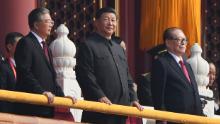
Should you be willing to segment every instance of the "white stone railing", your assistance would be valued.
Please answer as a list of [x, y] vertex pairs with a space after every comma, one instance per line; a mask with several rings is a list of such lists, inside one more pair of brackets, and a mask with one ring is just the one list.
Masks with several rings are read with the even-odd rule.
[[[67, 36], [69, 32], [68, 28], [63, 24], [62, 24], [57, 28], [56, 32], [57, 34], [57, 38], [51, 43], [50, 48], [52, 52], [53, 56], [53, 64], [57, 74], [57, 82], [59, 83], [63, 90], [65, 95], [73, 96], [78, 99], [80, 100], [84, 99], [81, 96], [81, 89], [76, 79], [75, 73], [74, 69], [76, 64], [76, 60], [74, 57], [76, 53], [76, 48], [74, 44]], [[70, 110], [76, 122], [81, 122], [81, 120], [82, 110], [74, 109], [72, 109]]]

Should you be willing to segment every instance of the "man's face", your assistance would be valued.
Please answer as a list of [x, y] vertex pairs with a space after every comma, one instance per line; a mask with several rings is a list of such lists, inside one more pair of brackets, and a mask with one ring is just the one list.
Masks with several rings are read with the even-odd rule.
[[209, 86], [212, 86], [214, 81], [215, 81], [216, 75], [216, 69], [214, 64], [209, 64], [209, 68], [210, 66], [209, 71]]
[[12, 44], [7, 44], [7, 46], [6, 46], [11, 57], [13, 57], [15, 52], [16, 47], [18, 42], [21, 38], [22, 37], [17, 37], [16, 39], [15, 37], [15, 42]]
[[36, 29], [38, 34], [43, 38], [45, 38], [49, 35], [50, 35], [51, 30], [54, 24], [54, 22], [51, 18], [50, 14], [44, 14], [41, 16], [41, 20], [37, 22], [36, 23], [35, 29]]
[[166, 43], [168, 50], [178, 56], [182, 56], [185, 52], [186, 50], [187, 40], [185, 35], [181, 30], [177, 29], [173, 31], [172, 32], [172, 38], [166, 40]]
[[12, 54], [14, 57], [15, 50], [18, 42], [21, 38], [22, 37], [17, 37], [15, 42], [12, 46]]
[[115, 32], [117, 24], [117, 19], [115, 14], [114, 13], [110, 13], [106, 12], [108, 13], [103, 13], [100, 18], [96, 21], [96, 25], [97, 31], [98, 31], [104, 35], [106, 36], [110, 36]]

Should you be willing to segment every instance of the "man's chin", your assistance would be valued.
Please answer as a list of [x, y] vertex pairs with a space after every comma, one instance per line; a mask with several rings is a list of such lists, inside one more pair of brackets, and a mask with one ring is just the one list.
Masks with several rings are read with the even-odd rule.
[[52, 33], [48, 32], [50, 33], [47, 33], [47, 37], [48, 36]]
[[185, 53], [186, 49], [187, 48], [180, 48], [180, 51]]
[[104, 35], [111, 37], [113, 33], [107, 33]]
[[105, 33], [111, 35], [115, 32], [112, 31], [108, 31]]

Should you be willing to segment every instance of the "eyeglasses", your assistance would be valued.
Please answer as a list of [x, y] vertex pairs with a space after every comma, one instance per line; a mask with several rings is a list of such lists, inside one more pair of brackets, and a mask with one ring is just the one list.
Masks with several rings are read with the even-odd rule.
[[53, 24], [51, 25], [54, 25], [54, 21], [50, 19], [44, 19], [46, 20], [41, 20], [41, 22]]
[[182, 38], [169, 38], [169, 40], [173, 40], [177, 42], [178, 44], [182, 43], [187, 44], [188, 42], [189, 41], [185, 38], [180, 39]]

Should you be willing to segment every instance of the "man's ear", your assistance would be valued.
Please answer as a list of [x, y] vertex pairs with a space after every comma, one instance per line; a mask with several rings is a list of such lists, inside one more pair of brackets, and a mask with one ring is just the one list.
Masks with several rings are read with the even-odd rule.
[[166, 46], [167, 44], [168, 46], [169, 42], [166, 38], [165, 43]]
[[95, 31], [97, 30], [97, 20], [95, 20], [92, 24], [94, 29], [92, 30]]
[[98, 20], [95, 20], [93, 26], [97, 28], [98, 26]]
[[34, 24], [34, 28], [37, 29], [38, 29], [38, 23], [36, 21]]
[[9, 52], [12, 48], [13, 47], [12, 44], [8, 44], [7, 43], [6, 48]]

